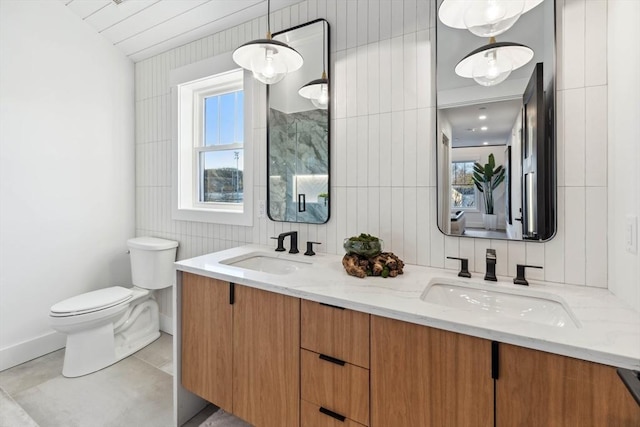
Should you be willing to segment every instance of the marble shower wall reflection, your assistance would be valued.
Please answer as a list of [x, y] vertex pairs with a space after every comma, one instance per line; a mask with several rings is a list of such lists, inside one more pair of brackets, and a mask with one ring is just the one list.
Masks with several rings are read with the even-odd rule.
[[279, 221], [313, 223], [325, 223], [329, 218], [328, 183], [329, 172], [328, 111], [318, 109], [287, 114], [270, 107], [269, 112], [269, 215], [272, 220]]

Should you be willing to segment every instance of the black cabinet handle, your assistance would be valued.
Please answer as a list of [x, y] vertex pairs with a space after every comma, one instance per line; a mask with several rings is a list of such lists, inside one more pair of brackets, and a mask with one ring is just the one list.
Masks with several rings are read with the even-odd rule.
[[344, 366], [346, 362], [342, 360], [323, 354], [320, 354], [319, 357], [322, 360], [328, 361], [328, 362], [342, 366]]
[[639, 406], [640, 406], [640, 372], [621, 368], [618, 368], [617, 371], [618, 374], [627, 388], [629, 392]]
[[344, 422], [346, 418], [345, 416], [341, 415], [323, 407], [319, 407], [319, 412], [320, 412], [331, 417], [340, 421], [340, 422]]
[[318, 303], [321, 305], [329, 307], [336, 309], [343, 310], [345, 310], [345, 308], [325, 303]]
[[229, 304], [232, 305], [234, 304], [235, 300], [235, 284], [231, 282], [230, 281], [229, 296]]
[[495, 341], [492, 341], [491, 345], [492, 349], [492, 358], [491, 375], [493, 379], [499, 379], [499, 342]]

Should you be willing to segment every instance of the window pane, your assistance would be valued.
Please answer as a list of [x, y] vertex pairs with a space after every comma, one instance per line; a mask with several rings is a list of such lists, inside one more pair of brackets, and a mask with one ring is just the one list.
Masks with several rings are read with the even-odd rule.
[[452, 195], [451, 193], [452, 200], [451, 207], [460, 207], [471, 208], [475, 207], [475, 186], [452, 186]]
[[451, 206], [454, 208], [472, 208], [476, 207], [476, 190], [472, 180], [474, 162], [453, 162], [451, 166]]
[[200, 153], [200, 189], [201, 187], [199, 202], [216, 202], [239, 203], [243, 203], [243, 149], [227, 150], [212, 151]]
[[244, 107], [243, 103], [244, 99], [243, 91], [238, 91], [225, 94], [213, 96], [205, 98], [204, 146], [208, 146], [228, 144], [242, 143], [244, 134]]
[[236, 92], [235, 113], [235, 142], [244, 142], [244, 92], [240, 91]]
[[236, 111], [235, 106], [236, 105], [235, 98], [236, 98], [235, 93], [230, 93], [219, 96], [220, 100], [220, 117], [219, 121], [220, 137], [219, 144], [231, 144], [235, 143], [234, 136], [235, 125], [234, 120]]
[[204, 145], [209, 146], [218, 144], [219, 140], [219, 132], [218, 128], [219, 116], [219, 110], [218, 106], [219, 100], [218, 96], [205, 98], [205, 110], [204, 133]]

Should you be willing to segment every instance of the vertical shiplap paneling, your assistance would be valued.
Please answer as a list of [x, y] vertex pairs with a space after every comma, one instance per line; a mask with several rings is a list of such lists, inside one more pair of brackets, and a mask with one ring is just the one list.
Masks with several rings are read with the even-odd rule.
[[[270, 22], [273, 33], [315, 18], [326, 18], [331, 26], [332, 123], [331, 168], [331, 220], [325, 225], [296, 225], [276, 223], [257, 215], [259, 201], [266, 201], [266, 162], [265, 95], [261, 92], [256, 103], [254, 127], [256, 166], [254, 227], [244, 227], [174, 221], [171, 217], [171, 101], [169, 81], [170, 70], [228, 51], [249, 40], [265, 37], [267, 18], [262, 17], [136, 63], [136, 233], [175, 239], [180, 242], [179, 259], [249, 243], [272, 244], [270, 237], [291, 229], [299, 230], [301, 245], [307, 240], [321, 241], [318, 252], [342, 253], [342, 240], [353, 233], [368, 232], [385, 239], [385, 248], [403, 257], [407, 262], [444, 268], [446, 255], [458, 255], [470, 258], [470, 269], [483, 274], [486, 248], [493, 247], [498, 251], [498, 274], [515, 275], [515, 263], [543, 264], [544, 270], [528, 272], [529, 276], [550, 281], [606, 287], [606, 185], [606, 11], [606, 0], [556, 0], [558, 12], [558, 95], [557, 99], [558, 137], [558, 233], [551, 242], [541, 244], [482, 240], [443, 236], [436, 225], [435, 151], [433, 141], [435, 118], [433, 77], [435, 8], [430, 0], [310, 0], [271, 13]], [[160, 293], [161, 312], [170, 317], [170, 293]], [[457, 262], [446, 262], [446, 268], [458, 269]]]
[[585, 86], [607, 85], [607, 79], [607, 0], [590, 0], [585, 2], [585, 26], [589, 29], [585, 33]]
[[370, 2], [367, 6], [367, 25], [368, 43], [374, 43], [378, 41], [380, 37], [380, 2]]
[[607, 142], [608, 138], [607, 129], [608, 114], [607, 93], [607, 86], [586, 87], [585, 102], [585, 169], [586, 173], [585, 182], [587, 186], [607, 187]]
[[585, 88], [577, 88], [564, 91], [564, 114], [565, 118], [564, 129], [564, 162], [565, 185], [573, 187], [585, 186], [585, 143], [586, 137], [585, 106]]
[[585, 229], [589, 231], [585, 234], [586, 242], [585, 246], [586, 280], [586, 284], [592, 286], [607, 287], [607, 267], [608, 263], [607, 252], [602, 248], [606, 248], [607, 242], [607, 228], [603, 226], [607, 221], [607, 191], [606, 187], [587, 187], [585, 198]]
[[570, 284], [585, 285], [585, 275], [586, 265], [585, 254], [586, 238], [585, 234], [586, 226], [586, 214], [585, 187], [566, 187], [565, 192], [565, 211], [566, 215], [565, 228], [566, 237], [564, 258], [565, 260], [565, 281]]
[[585, 11], [585, 4], [593, 0], [564, 0], [563, 27], [563, 56], [561, 59], [563, 76], [561, 80], [563, 83], [562, 89], [579, 88], [585, 86], [585, 32], [586, 28]]

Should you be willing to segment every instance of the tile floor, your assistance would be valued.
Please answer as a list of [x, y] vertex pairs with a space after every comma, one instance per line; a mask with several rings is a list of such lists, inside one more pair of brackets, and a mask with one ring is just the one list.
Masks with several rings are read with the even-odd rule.
[[[173, 418], [172, 389], [172, 336], [163, 333], [159, 339], [133, 355], [113, 365], [95, 373], [77, 378], [66, 378], [61, 375], [64, 355], [64, 349], [49, 354], [4, 371], [0, 372], [0, 426], [8, 427], [171, 427]], [[210, 406], [184, 426], [196, 427], [218, 408]]]

